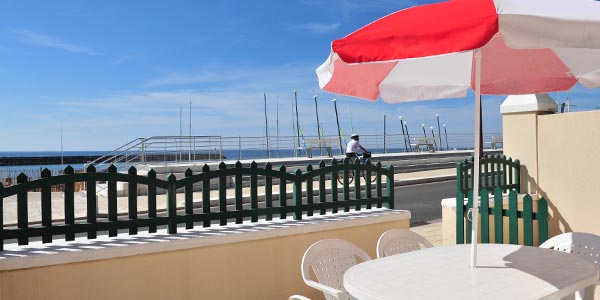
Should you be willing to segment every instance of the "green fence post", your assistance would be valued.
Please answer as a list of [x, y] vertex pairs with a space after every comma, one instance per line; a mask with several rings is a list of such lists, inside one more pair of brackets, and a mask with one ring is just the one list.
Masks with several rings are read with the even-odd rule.
[[251, 222], [258, 222], [258, 190], [257, 169], [258, 167], [256, 162], [252, 160], [250, 167], [250, 204], [252, 212]]
[[[42, 212], [41, 210], [42, 220], [42, 226], [45, 227], [44, 233], [42, 235], [42, 243], [52, 243], [52, 235], [50, 231], [52, 224], [52, 218], [51, 195], [51, 185], [46, 183], [42, 185], [41, 194], [41, 204]], [[51, 173], [49, 169], [45, 168], [41, 173], [41, 179], [51, 178]], [[49, 180], [43, 180], [47, 182]]]
[[[211, 217], [210, 219], [211, 214], [210, 183], [210, 178], [203, 177], [205, 178], [202, 182], [202, 212], [204, 220], [203, 221], [203, 227], [210, 227], [211, 223]], [[205, 174], [210, 172], [210, 168], [206, 163], [202, 168], [202, 173]]]
[[[481, 231], [480, 229], [481, 237], [481, 243], [489, 243], [489, 194], [487, 189], [483, 188], [480, 192], [480, 205], [479, 212], [481, 220]], [[475, 216], [472, 217], [475, 218]]]
[[337, 204], [338, 200], [338, 184], [337, 180], [338, 176], [339, 166], [336, 159], [332, 159], [331, 166], [332, 166], [331, 185], [331, 193], [332, 203], [334, 203], [334, 205], [332, 209], [332, 213], [336, 213], [338, 212], [338, 208]]
[[[64, 212], [65, 224], [68, 229], [71, 225], [75, 224], [74, 201], [74, 184], [76, 176], [74, 173], [74, 169], [69, 165], [64, 169], [64, 173], [68, 178], [66, 185], [65, 183], [64, 200]], [[75, 235], [73, 231], [68, 231], [65, 235], [65, 241], [72, 241], [75, 239]]]
[[390, 209], [394, 209], [394, 170], [393, 165], [389, 165], [387, 168], [387, 173], [388, 171], [386, 183], [387, 193], [386, 197], [388, 201], [388, 208]]
[[509, 244], [518, 244], [518, 216], [517, 209], [518, 211], [517, 193], [514, 189], [509, 192], [509, 204], [508, 208], [509, 224]]
[[220, 225], [223, 226], [227, 224], [227, 204], [226, 193], [227, 187], [225, 171], [226, 169], [226, 165], [223, 161], [219, 165], [219, 172], [218, 170], [219, 178], [219, 183], [218, 187], [219, 191], [219, 211], [221, 216], [220, 219]]
[[506, 158], [507, 157], [498, 155], [499, 159], [497, 163], [496, 164], [496, 181], [497, 185], [506, 185], [506, 183], [502, 181], [503, 175], [503, 167], [505, 164]]
[[[287, 209], [287, 202], [286, 179], [282, 176], [279, 181], [279, 194], [280, 210], [280, 219], [286, 219], [287, 215], [286, 211]], [[286, 168], [283, 164], [280, 168], [280, 172], [282, 173], [286, 173]]]
[[266, 220], [268, 221], [272, 220], [273, 211], [272, 196], [273, 195], [272, 190], [272, 176], [273, 172], [272, 170], [272, 166], [270, 162], [268, 162], [265, 166], [266, 171], [264, 172], [266, 173], [265, 180], [265, 205], [267, 210], [266, 213]]
[[[372, 201], [371, 203], [372, 197], [372, 186], [371, 179], [372, 174], [371, 170], [372, 166], [370, 158], [366, 160], [364, 175], [365, 173], [365, 196], [368, 202], [366, 204], [366, 209], [371, 209], [372, 207]], [[376, 176], [380, 174], [377, 171]]]
[[236, 218], [235, 224], [243, 224], [243, 217], [240, 215], [243, 210], [243, 194], [242, 190], [243, 186], [242, 177], [242, 173], [243, 171], [241, 162], [237, 161], [235, 165], [235, 211], [239, 214]]
[[[350, 159], [348, 158], [344, 158], [343, 163], [343, 192], [344, 208], [344, 212], [349, 212], [350, 208], [349, 202], [350, 198], [350, 192], [349, 194], [350, 186], [349, 179], [350, 169], [349, 171], [350, 165]], [[356, 178], [353, 179], [356, 180]]]
[[193, 185], [190, 178], [193, 176], [193, 171], [189, 168], [188, 167], [184, 173], [185, 178], [189, 180], [185, 185], [184, 190], [185, 213], [188, 218], [188, 220], [186, 220], [186, 229], [192, 229], [193, 227], [193, 220], [192, 222], [191, 218], [193, 215]]
[[[116, 180], [112, 179], [107, 181], [107, 192], [108, 200], [107, 198], [108, 210], [108, 219], [110, 223], [115, 222], [113, 227], [112, 224], [109, 229], [109, 237], [117, 236], [118, 232], [117, 228], [116, 223], [118, 217], [117, 210], [117, 185]], [[115, 165], [111, 164], [107, 171], [112, 178], [117, 173], [117, 169]]]
[[[382, 208], [383, 206], [383, 185], [382, 178], [381, 174], [383, 169], [381, 162], [379, 161], [376, 166], [377, 169], [379, 174], [378, 175], [376, 179], [376, 196], [378, 199], [377, 204], [377, 208]], [[387, 181], [387, 176], [386, 179]]]
[[469, 243], [471, 242], [471, 238], [472, 230], [471, 231], [472, 221], [470, 221], [477, 216], [473, 216], [471, 208], [473, 207], [473, 190], [471, 189], [468, 194], [468, 199], [467, 206], [465, 210], [467, 212], [467, 216], [469, 211], [471, 211], [471, 220], [468, 220], [467, 219], [466, 226], [466, 242]]
[[[94, 165], [90, 165], [86, 170], [89, 179], [88, 179], [86, 183], [87, 191], [87, 223], [90, 225], [96, 223], [97, 203], [96, 188], [96, 181], [95, 177], [96, 169]], [[93, 225], [89, 227], [87, 235], [89, 239], [95, 239], [97, 235], [95, 227]]]
[[321, 170], [325, 167], [325, 163], [322, 159], [319, 163], [320, 174], [319, 179], [319, 203], [323, 206], [320, 210], [320, 215], [324, 215], [326, 212], [325, 204], [326, 202], [326, 198], [325, 177], [325, 173]]
[[302, 173], [298, 168], [294, 173], [293, 191], [294, 213], [294, 220], [301, 220], [302, 218]]
[[176, 182], [177, 180], [175, 175], [171, 173], [167, 178], [167, 204], [168, 226], [168, 234], [177, 234], [177, 219], [176, 196]]
[[464, 222], [465, 216], [465, 210], [464, 199], [465, 197], [462, 191], [459, 187], [456, 192], [455, 204], [456, 210], [456, 244], [465, 244], [465, 220]]
[[137, 168], [131, 166], [128, 171], [129, 178], [128, 187], [128, 216], [130, 221], [129, 232], [130, 235], [134, 235], [138, 233], [137, 222], [138, 217], [137, 214]]
[[[18, 228], [26, 230], [28, 227], [28, 194], [26, 189], [23, 189], [23, 191], [17, 193], [17, 224]], [[23, 232], [25, 231], [20, 231], [18, 239], [18, 245], [28, 245], [28, 236]], [[17, 184], [25, 186], [28, 181], [28, 177], [23, 173], [17, 176]]]
[[313, 194], [313, 178], [314, 180], [313, 174], [314, 174], [312, 165], [310, 163], [306, 168], [307, 173], [306, 190], [306, 201], [308, 205], [309, 209], [307, 211], [307, 216], [312, 216], [313, 214], [314, 205]]
[[533, 246], [533, 215], [532, 200], [531, 196], [528, 194], [523, 197], [523, 213], [522, 213], [524, 236], [524, 245]]
[[494, 228], [495, 234], [494, 239], [494, 243], [501, 244], [503, 243], [503, 198], [502, 190], [499, 186], [494, 189], [494, 206], [493, 210], [494, 218]]
[[148, 218], [150, 219], [149, 232], [151, 233], [155, 233], [157, 229], [157, 221], [156, 198], [156, 172], [152, 168], [148, 173], [149, 182], [148, 187], [148, 195], [147, 199], [148, 213]]
[[360, 159], [355, 159], [353, 166], [354, 178], [354, 197], [356, 202], [355, 206], [355, 210], [360, 210], [361, 208], [361, 169], [362, 163], [361, 165]]

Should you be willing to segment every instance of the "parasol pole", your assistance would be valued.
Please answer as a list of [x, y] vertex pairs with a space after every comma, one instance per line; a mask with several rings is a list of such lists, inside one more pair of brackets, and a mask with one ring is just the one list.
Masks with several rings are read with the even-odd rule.
[[481, 144], [480, 133], [481, 135], [481, 128], [479, 125], [481, 121], [481, 93], [480, 89], [481, 69], [481, 53], [479, 48], [475, 52], [475, 128], [474, 139], [475, 143], [474, 148], [474, 158], [473, 162], [474, 166], [473, 171], [473, 206], [471, 212], [472, 225], [471, 232], [471, 268], [477, 268], [477, 244], [478, 238], [479, 196], [480, 166]]

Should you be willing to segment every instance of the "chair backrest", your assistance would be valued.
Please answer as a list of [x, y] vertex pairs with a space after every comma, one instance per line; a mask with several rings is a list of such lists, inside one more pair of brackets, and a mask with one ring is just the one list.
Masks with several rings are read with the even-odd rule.
[[[357, 257], [364, 261], [372, 259], [366, 252], [359, 247], [349, 242], [338, 239], [325, 239], [312, 244], [306, 251], [302, 260], [302, 277], [306, 284], [312, 287], [319, 289], [319, 287], [314, 285], [310, 275], [312, 270], [313, 271], [318, 283], [322, 284], [341, 291], [346, 291], [343, 287], [343, 275], [347, 269], [357, 264]], [[326, 300], [337, 299], [325, 293], [324, 293]]]
[[578, 232], [570, 232], [561, 234], [549, 239], [540, 245], [539, 247], [544, 248], [571, 253], [593, 262], [600, 268], [600, 236], [588, 233]]
[[426, 239], [420, 235], [407, 229], [399, 228], [397, 229], [392, 229], [385, 232], [381, 235], [377, 243], [377, 257], [379, 258], [392, 255], [428, 248], [434, 246]]

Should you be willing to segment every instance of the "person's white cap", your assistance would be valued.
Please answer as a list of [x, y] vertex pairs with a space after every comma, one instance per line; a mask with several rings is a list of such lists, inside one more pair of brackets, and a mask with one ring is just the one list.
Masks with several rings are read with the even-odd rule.
[[359, 135], [357, 134], [352, 134], [350, 137], [352, 138], [359, 137]]

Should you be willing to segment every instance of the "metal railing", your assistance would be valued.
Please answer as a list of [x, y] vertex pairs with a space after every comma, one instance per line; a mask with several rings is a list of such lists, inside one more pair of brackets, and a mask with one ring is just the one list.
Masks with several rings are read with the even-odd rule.
[[[311, 147], [304, 141], [318, 139], [339, 140], [337, 135], [329, 135], [327, 136], [303, 136], [299, 139], [295, 136], [273, 136], [269, 137], [261, 136], [232, 137], [214, 136], [156, 136], [148, 138], [138, 138], [85, 165], [94, 165], [99, 172], [105, 171], [110, 164], [114, 164], [120, 170], [125, 170], [135, 164], [161, 164], [184, 162], [200, 162], [230, 160], [293, 157], [307, 156], [306, 150]], [[424, 137], [424, 133], [411, 135], [395, 134], [380, 135], [376, 134], [367, 134], [361, 135], [361, 144], [374, 153], [385, 153], [414, 151], [412, 144], [416, 143], [416, 139]], [[455, 133], [451, 135], [434, 136], [426, 135], [434, 138], [433, 150], [472, 149], [473, 134], [469, 133]], [[348, 136], [342, 136], [342, 143], [331, 143], [332, 155], [343, 155]], [[484, 134], [484, 141], [491, 140], [497, 133]]]

